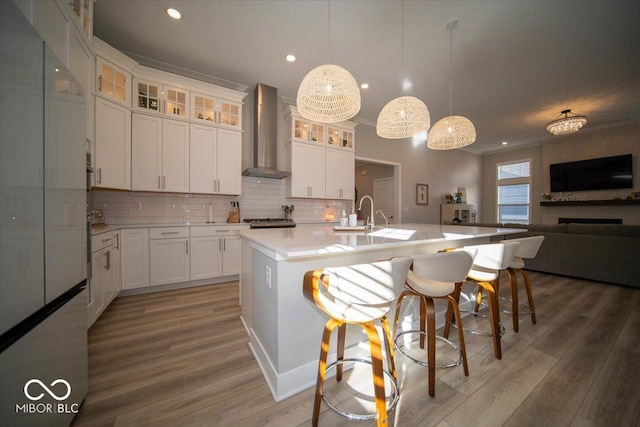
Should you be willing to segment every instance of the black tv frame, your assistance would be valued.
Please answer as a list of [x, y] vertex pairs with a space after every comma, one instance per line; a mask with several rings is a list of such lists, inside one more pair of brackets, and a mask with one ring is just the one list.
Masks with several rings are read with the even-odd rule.
[[577, 161], [562, 163], [551, 164], [549, 169], [550, 177], [550, 188], [551, 192], [585, 191], [600, 190], [625, 189], [633, 188], [633, 169], [632, 154], [621, 155]]

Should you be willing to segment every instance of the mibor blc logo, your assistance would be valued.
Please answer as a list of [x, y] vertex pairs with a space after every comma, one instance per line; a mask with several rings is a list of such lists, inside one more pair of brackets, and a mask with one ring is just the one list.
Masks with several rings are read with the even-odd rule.
[[[69, 382], [60, 378], [55, 380], [48, 386], [40, 380], [35, 378], [26, 382], [23, 389], [25, 397], [33, 402], [38, 402], [47, 394], [52, 398], [59, 402], [66, 400], [71, 394], [72, 389]], [[79, 404], [75, 403], [70, 404], [66, 403], [24, 403], [22, 404], [16, 404], [16, 412], [28, 414], [64, 414], [77, 413], [79, 409]]]

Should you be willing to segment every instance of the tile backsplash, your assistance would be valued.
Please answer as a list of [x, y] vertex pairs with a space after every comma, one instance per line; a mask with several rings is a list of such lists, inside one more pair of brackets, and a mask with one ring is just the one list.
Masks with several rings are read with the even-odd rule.
[[284, 214], [282, 205], [295, 205], [292, 217], [296, 222], [338, 221], [342, 210], [351, 210], [351, 202], [331, 200], [286, 199], [284, 180], [242, 177], [242, 196], [207, 195], [179, 193], [131, 192], [101, 190], [93, 190], [93, 208], [103, 209], [106, 224], [128, 224], [169, 223], [184, 224], [203, 223], [207, 221], [209, 204], [213, 205], [213, 214], [215, 223], [226, 223], [232, 200], [239, 202], [242, 220], [246, 218], [282, 218]]

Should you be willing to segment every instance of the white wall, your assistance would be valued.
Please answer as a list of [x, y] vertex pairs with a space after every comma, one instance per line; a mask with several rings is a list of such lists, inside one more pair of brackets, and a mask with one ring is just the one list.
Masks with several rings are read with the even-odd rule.
[[609, 200], [615, 198], [625, 199], [633, 192], [640, 192], [640, 122], [590, 130], [585, 128], [576, 134], [548, 139], [536, 146], [484, 155], [482, 160], [483, 176], [483, 195], [481, 209], [485, 222], [496, 222], [496, 165], [502, 162], [532, 158], [532, 188], [531, 223], [556, 224], [558, 217], [585, 218], [618, 218], [623, 220], [623, 224], [640, 224], [640, 209], [636, 206], [574, 206], [540, 207], [540, 193], [550, 191], [549, 164], [612, 156], [631, 153], [633, 157], [634, 179], [634, 189], [586, 191], [571, 193], [592, 200]]
[[[436, 151], [428, 149], [424, 138], [393, 140], [378, 137], [374, 126], [359, 124], [356, 130], [356, 157], [401, 163], [401, 194], [402, 222], [440, 223], [440, 205], [445, 194], [456, 192], [458, 187], [467, 187], [467, 202], [479, 204], [481, 191], [481, 156], [461, 150], [445, 151]], [[429, 185], [429, 205], [416, 205], [416, 187], [417, 183]]]

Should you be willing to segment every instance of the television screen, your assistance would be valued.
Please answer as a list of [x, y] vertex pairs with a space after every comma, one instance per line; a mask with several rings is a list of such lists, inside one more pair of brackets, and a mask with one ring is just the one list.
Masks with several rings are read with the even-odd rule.
[[550, 177], [551, 191], [556, 192], [598, 190], [632, 188], [633, 184], [632, 158], [631, 154], [617, 156], [554, 164], [550, 165]]

